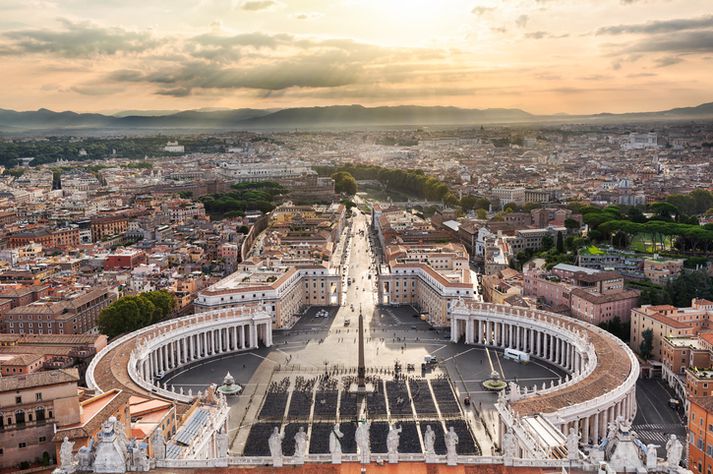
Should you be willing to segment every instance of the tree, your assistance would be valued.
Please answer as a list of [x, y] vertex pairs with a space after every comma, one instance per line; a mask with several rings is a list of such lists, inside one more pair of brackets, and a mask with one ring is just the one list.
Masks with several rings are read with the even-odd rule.
[[563, 235], [561, 231], [558, 231], [557, 234], [556, 245], [556, 249], [559, 254], [564, 253], [565, 249]]
[[242, 234], [248, 234], [249, 232], [249, 227], [246, 225], [240, 225], [242, 226], [238, 227], [237, 231]]
[[542, 242], [541, 245], [542, 249], [546, 251], [551, 249], [552, 248], [554, 244], [554, 240], [553, 239], [550, 235], [547, 235], [542, 238]]
[[576, 230], [580, 228], [581, 227], [580, 223], [576, 220], [575, 219], [567, 218], [564, 222], [565, 227], [569, 230]]
[[110, 339], [122, 334], [133, 331], [157, 322], [171, 315], [175, 306], [175, 299], [173, 295], [163, 290], [159, 290], [121, 297], [102, 310], [97, 320], [97, 325], [101, 333], [106, 334]]
[[478, 219], [485, 220], [487, 217], [487, 212], [485, 209], [481, 208], [475, 210]]
[[335, 183], [335, 191], [340, 194], [343, 193], [348, 195], [352, 195], [356, 194], [357, 190], [357, 183], [354, 177], [349, 173], [345, 171], [340, 171], [335, 173], [331, 176]]
[[653, 330], [649, 328], [642, 332], [642, 340], [639, 348], [641, 357], [645, 360], [649, 360], [652, 356], [653, 346]]

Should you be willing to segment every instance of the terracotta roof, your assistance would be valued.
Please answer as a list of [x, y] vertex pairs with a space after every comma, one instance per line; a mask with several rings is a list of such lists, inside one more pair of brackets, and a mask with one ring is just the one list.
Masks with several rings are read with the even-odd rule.
[[0, 365], [7, 366], [27, 366], [32, 364], [43, 358], [43, 355], [39, 354], [18, 354], [11, 359]]
[[130, 395], [121, 391], [117, 391], [108, 403], [102, 403], [98, 410], [92, 412], [91, 417], [83, 422], [57, 431], [54, 437], [55, 442], [61, 440], [66, 436], [70, 439], [74, 439], [91, 437], [98, 432], [102, 424], [111, 416], [115, 415], [128, 401]]
[[643, 315], [663, 324], [664, 324], [673, 328], [682, 329], [688, 328], [692, 325], [681, 322], [657, 312], [653, 313], [639, 312]]
[[689, 397], [689, 401], [699, 406], [708, 412], [713, 412], [713, 396], [708, 396], [706, 397]]
[[14, 391], [28, 388], [67, 383], [78, 382], [79, 380], [78, 370], [74, 368], [68, 369], [61, 369], [49, 371], [45, 371], [22, 375], [5, 377], [0, 378], [0, 392]]
[[603, 304], [627, 299], [636, 298], [640, 295], [638, 290], [627, 290], [614, 293], [606, 293], [602, 294], [598, 293], [593, 293], [581, 288], [571, 290], [571, 296], [577, 296], [591, 303], [599, 304]]

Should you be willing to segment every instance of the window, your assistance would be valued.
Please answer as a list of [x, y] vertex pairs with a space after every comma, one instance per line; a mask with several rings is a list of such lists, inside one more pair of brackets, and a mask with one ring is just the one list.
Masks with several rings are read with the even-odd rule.
[[22, 398], [21, 396], [17, 396], [15, 397], [16, 401], [16, 404], [21, 404], [22, 402]]
[[19, 448], [26, 448], [26, 444], [25, 442], [21, 442], [20, 444], [19, 442]]
[[38, 442], [41, 443], [46, 442], [46, 437], [44, 436], [40, 437], [39, 436]]
[[37, 401], [42, 401], [42, 394], [41, 392], [37, 392], [35, 395], [36, 402]]

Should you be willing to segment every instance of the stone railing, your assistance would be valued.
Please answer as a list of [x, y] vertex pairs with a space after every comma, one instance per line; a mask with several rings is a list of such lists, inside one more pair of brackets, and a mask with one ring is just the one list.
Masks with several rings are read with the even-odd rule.
[[[508, 461], [509, 465], [517, 466], [558, 468], [565, 467], [581, 467], [581, 462], [562, 459], [514, 458]], [[226, 464], [233, 466], [272, 466], [272, 456], [229, 456]], [[504, 464], [503, 456], [491, 456], [457, 455], [457, 461], [458, 465], [495, 465]], [[332, 458], [330, 454], [307, 454], [304, 458], [304, 464], [332, 464]], [[398, 462], [418, 462], [422, 463], [426, 461], [426, 456], [421, 453], [399, 453]], [[171, 466], [166, 463], [166, 467], [196, 467], [194, 463], [203, 462], [205, 466], [219, 466], [210, 462], [223, 462], [224, 457], [216, 460], [190, 461], [191, 465], [182, 465], [180, 460], [165, 460], [171, 462]], [[374, 454], [373, 452], [370, 456], [370, 463], [388, 463], [388, 454], [384, 453]], [[341, 463], [360, 463], [360, 456], [353, 454], [342, 454]], [[299, 465], [291, 456], [283, 456], [283, 466], [292, 466]], [[433, 455], [433, 464], [446, 464], [447, 460], [445, 455]]]

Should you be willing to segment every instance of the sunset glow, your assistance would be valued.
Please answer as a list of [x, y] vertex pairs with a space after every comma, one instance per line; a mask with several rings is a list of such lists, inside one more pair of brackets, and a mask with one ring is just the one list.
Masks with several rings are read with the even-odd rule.
[[176, 0], [172, 1], [6, 0], [0, 3], [1, 107], [22, 110], [44, 107], [56, 110], [109, 111], [128, 109], [186, 109], [206, 107], [267, 108], [337, 104], [389, 105], [402, 104], [521, 108], [533, 113], [585, 113], [659, 110], [711, 101], [713, 86], [713, 15], [709, 2], [673, 0], [448, 0], [294, 0]]

